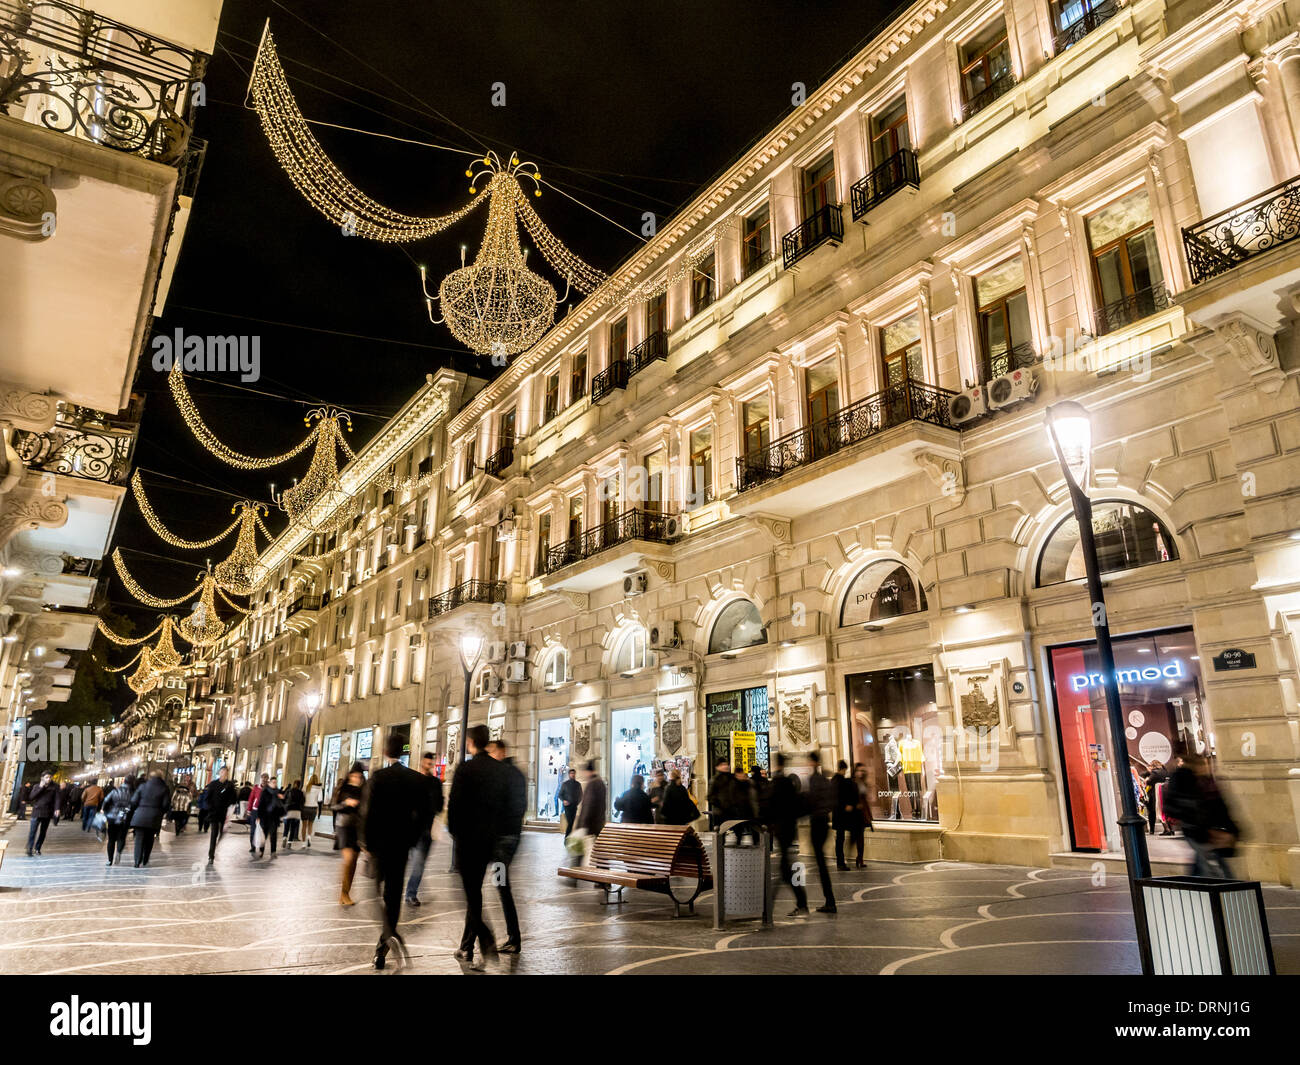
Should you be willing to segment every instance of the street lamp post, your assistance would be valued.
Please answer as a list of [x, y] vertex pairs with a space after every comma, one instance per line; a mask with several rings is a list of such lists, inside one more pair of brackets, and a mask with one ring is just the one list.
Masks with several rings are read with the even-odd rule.
[[304, 735], [304, 748], [302, 762], [302, 767], [299, 778], [305, 786], [306, 780], [306, 768], [310, 743], [310, 735], [311, 723], [321, 701], [321, 693], [313, 691], [305, 694], [303, 700], [303, 712], [305, 716]]
[[467, 735], [472, 675], [481, 657], [484, 641], [481, 635], [467, 631], [460, 638], [460, 655], [464, 673], [464, 691], [462, 707], [460, 738], [460, 761], [468, 760], [466, 736]]
[[1139, 814], [1128, 759], [1125, 725], [1118, 688], [1115, 663], [1093, 531], [1091, 502], [1087, 492], [1092, 456], [1091, 420], [1086, 409], [1075, 401], [1062, 401], [1047, 408], [1047, 431], [1067, 484], [1078, 528], [1101, 671], [1111, 737], [1113, 771], [1120, 795], [1122, 814], [1116, 821], [1121, 830], [1143, 974], [1152, 975], [1153, 968], [1144, 902], [1137, 881], [1152, 876], [1143, 819]]
[[235, 777], [236, 773], [235, 763], [237, 762], [238, 749], [241, 735], [245, 727], [246, 723], [244, 717], [238, 717], [232, 723], [235, 736], [234, 752], [232, 756], [231, 771], [232, 781]]

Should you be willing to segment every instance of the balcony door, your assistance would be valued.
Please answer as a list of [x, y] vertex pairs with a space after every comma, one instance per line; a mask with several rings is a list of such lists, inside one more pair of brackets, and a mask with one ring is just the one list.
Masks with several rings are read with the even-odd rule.
[[1099, 309], [1095, 326], [1099, 336], [1146, 317], [1167, 306], [1168, 302], [1148, 198], [1145, 190], [1138, 189], [1087, 218], [1087, 228]]
[[919, 316], [914, 314], [884, 327], [881, 332], [884, 389], [879, 416], [885, 419], [885, 424], [892, 425], [907, 420], [910, 403], [911, 385], [924, 382], [923, 361]]
[[840, 426], [836, 417], [840, 407], [840, 399], [838, 369], [835, 360], [831, 359], [807, 369], [807, 381], [806, 416], [809, 429], [811, 458], [817, 458], [837, 450], [841, 445]]
[[900, 96], [895, 102], [872, 119], [872, 166], [881, 166], [896, 156], [899, 151], [912, 148], [910, 137], [905, 97]]
[[762, 464], [766, 459], [766, 452], [770, 442], [770, 426], [768, 397], [764, 394], [758, 398], [745, 402], [743, 406], [743, 441], [745, 458], [751, 463]]
[[802, 172], [802, 194], [803, 216], [805, 220], [811, 219], [827, 206], [837, 202], [833, 152], [827, 154]]
[[989, 381], [1033, 361], [1032, 338], [1025, 280], [1022, 260], [1019, 256], [987, 271], [976, 279], [977, 322], [981, 348], [983, 380]]

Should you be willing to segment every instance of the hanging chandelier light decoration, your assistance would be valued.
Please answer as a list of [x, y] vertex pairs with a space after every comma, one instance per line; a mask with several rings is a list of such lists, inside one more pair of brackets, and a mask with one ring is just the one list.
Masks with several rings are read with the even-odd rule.
[[205, 575], [198, 598], [187, 615], [177, 623], [176, 628], [179, 635], [196, 648], [205, 648], [214, 646], [228, 630], [218, 613], [215, 601], [216, 583], [214, 575]]
[[286, 513], [292, 526], [309, 533], [328, 535], [350, 521], [357, 511], [357, 501], [345, 490], [340, 477], [338, 449], [349, 459], [356, 456], [343, 437], [343, 425], [351, 432], [351, 419], [347, 413], [333, 408], [319, 407], [308, 412], [303, 420], [309, 424], [316, 418], [316, 444], [309, 468], [302, 478], [286, 489], [275, 500], [280, 509]]
[[138, 666], [135, 672], [126, 678], [128, 686], [138, 695], [142, 695], [158, 687], [164, 674], [156, 670], [151, 660], [150, 648], [144, 647], [137, 656]]
[[241, 597], [251, 595], [255, 587], [256, 569], [258, 556], [256, 534], [260, 527], [271, 541], [275, 539], [261, 522], [261, 514], [267, 513], [266, 505], [243, 499], [231, 509], [239, 514], [239, 531], [234, 548], [229, 556], [214, 567], [212, 575], [219, 589]]

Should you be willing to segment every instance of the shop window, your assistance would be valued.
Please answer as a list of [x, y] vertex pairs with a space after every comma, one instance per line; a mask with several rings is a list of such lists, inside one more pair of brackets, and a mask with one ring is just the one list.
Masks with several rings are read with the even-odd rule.
[[922, 349], [919, 316], [914, 314], [887, 325], [881, 331], [881, 345], [885, 386], [889, 387], [904, 385], [910, 380], [920, 381], [924, 380]]
[[1035, 356], [1033, 349], [1023, 261], [1017, 256], [975, 278], [975, 288], [983, 380], [990, 381], [1034, 362]]
[[567, 779], [570, 721], [566, 716], [540, 722], [538, 730], [538, 753], [536, 803], [536, 815], [539, 820], [555, 823], [560, 821], [563, 808], [559, 793], [560, 787]]
[[742, 276], [746, 278], [770, 261], [772, 253], [770, 214], [769, 207], [765, 205], [752, 213], [743, 220], [742, 249]]
[[[770, 715], [769, 692], [766, 685], [734, 691], [709, 693], [706, 697], [706, 725], [708, 749], [707, 766], [710, 773], [719, 760], [727, 760], [734, 770], [738, 766], [737, 756], [742, 750], [752, 752], [753, 763], [769, 770], [770, 736]], [[753, 734], [752, 747], [748, 745], [749, 733]], [[746, 743], [736, 744], [737, 738], [743, 738]], [[735, 733], [745, 733], [744, 737], [737, 737]]]
[[840, 626], [845, 627], [864, 624], [923, 611], [929, 608], [924, 592], [917, 578], [907, 566], [895, 560], [883, 559], [869, 564], [852, 579], [847, 590], [840, 613]]
[[[1102, 574], [1116, 573], [1178, 559], [1175, 539], [1156, 516], [1140, 505], [1118, 500], [1094, 502], [1092, 523], [1099, 569]], [[1048, 537], [1039, 559], [1036, 584], [1041, 587], [1085, 578], [1086, 574], [1077, 520], [1071, 515], [1063, 519]]]
[[925, 665], [853, 675], [846, 679], [854, 762], [866, 767], [869, 802], [874, 820], [938, 821], [937, 785], [942, 769], [943, 732], [936, 705], [933, 666]]
[[558, 688], [569, 681], [569, 670], [567, 649], [559, 645], [549, 655], [543, 670], [543, 687], [548, 688]]
[[[609, 796], [611, 804], [631, 787], [631, 778], [636, 774], [648, 779], [654, 752], [654, 709], [642, 708], [615, 710], [610, 714], [611, 740], [610, 783]], [[621, 821], [622, 812], [612, 812], [612, 820]]]
[[722, 609], [711, 632], [708, 650], [710, 654], [736, 650], [767, 643], [767, 633], [756, 605], [747, 599], [737, 599]]
[[1148, 195], [1144, 189], [1137, 189], [1087, 218], [1087, 234], [1093, 266], [1093, 277], [1098, 305], [1095, 324], [1096, 335], [1103, 335], [1169, 307], [1169, 297], [1165, 287]]
[[629, 673], [647, 668], [649, 661], [648, 643], [646, 630], [640, 626], [634, 626], [624, 635], [613, 657], [613, 673], [618, 674]]

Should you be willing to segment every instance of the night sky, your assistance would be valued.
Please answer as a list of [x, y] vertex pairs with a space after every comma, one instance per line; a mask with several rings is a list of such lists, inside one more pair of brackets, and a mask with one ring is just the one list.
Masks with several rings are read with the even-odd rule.
[[[478, 247], [486, 208], [439, 236], [405, 248], [342, 235], [298, 194], [276, 162], [244, 97], [257, 43], [268, 16], [288, 75], [305, 117], [411, 139], [537, 161], [546, 179], [628, 228], [639, 232], [643, 211], [667, 219], [791, 108], [791, 83], [819, 84], [886, 21], [894, 3], [780, 3], [662, 0], [646, 3], [514, 2], [369, 4], [227, 0], [195, 130], [209, 145], [160, 332], [261, 336], [261, 379], [247, 387], [293, 399], [274, 398], [191, 378], [190, 389], [208, 424], [234, 449], [258, 455], [283, 451], [305, 433], [301, 414], [321, 400], [354, 410], [351, 445], [358, 450], [421, 384], [425, 374], [444, 366], [488, 373], [445, 329], [428, 321], [415, 264], [428, 263], [432, 285], [458, 265], [460, 244]], [[243, 473], [206, 454], [186, 428], [146, 350], [137, 386], [148, 397], [136, 458], [155, 508], [176, 534], [205, 539], [230, 522], [236, 497], [268, 498], [270, 480], [282, 486], [305, 469], [308, 454], [269, 472]], [[467, 200], [466, 156], [319, 126], [313, 128], [328, 153], [355, 184], [391, 208], [418, 216], [446, 213]], [[156, 538], [128, 499], [115, 538], [140, 583], [158, 595], [175, 596], [192, 586], [205, 557], [224, 558], [233, 538], [206, 552], [179, 552]], [[596, 267], [611, 271], [640, 244], [639, 240], [549, 188], [535, 204], [552, 231]], [[114, 610], [133, 603], [114, 575], [109, 592]], [[505, 84], [506, 107], [490, 103], [496, 82]], [[208, 492], [160, 477], [160, 473], [211, 487]], [[141, 610], [136, 620], [151, 629], [155, 611]], [[555, 282], [539, 255], [529, 264]], [[280, 530], [284, 517], [273, 510], [270, 527]], [[125, 549], [178, 559], [178, 565]]]

